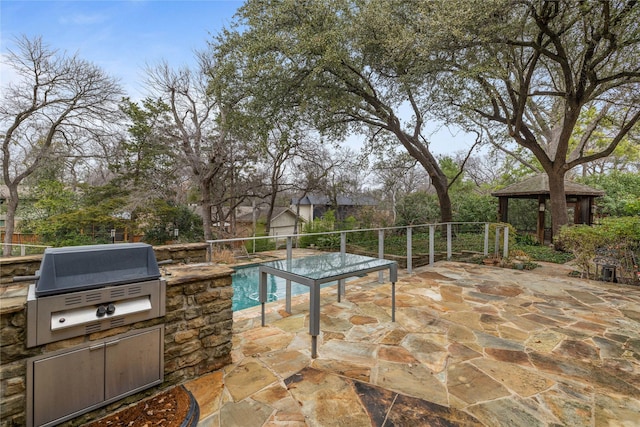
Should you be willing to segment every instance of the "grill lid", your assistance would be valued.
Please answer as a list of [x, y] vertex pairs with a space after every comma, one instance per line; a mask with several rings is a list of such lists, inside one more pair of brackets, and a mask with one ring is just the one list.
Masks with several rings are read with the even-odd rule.
[[57, 248], [47, 248], [44, 253], [38, 273], [39, 277], [36, 282], [35, 291], [36, 296], [45, 296], [122, 284], [156, 279], [161, 276], [152, 246], [142, 243], [132, 243], [130, 244], [113, 244], [80, 246]]

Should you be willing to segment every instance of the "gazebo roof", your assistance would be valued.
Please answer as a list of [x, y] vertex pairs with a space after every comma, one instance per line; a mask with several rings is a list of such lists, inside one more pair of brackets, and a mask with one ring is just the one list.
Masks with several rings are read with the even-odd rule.
[[[529, 196], [549, 195], [549, 182], [547, 174], [539, 174], [534, 176], [491, 193], [492, 196], [501, 197], [518, 197], [523, 198]], [[602, 196], [606, 193], [602, 190], [595, 189], [586, 185], [576, 183], [569, 180], [565, 180], [565, 190], [566, 196], [593, 196], [595, 197]]]

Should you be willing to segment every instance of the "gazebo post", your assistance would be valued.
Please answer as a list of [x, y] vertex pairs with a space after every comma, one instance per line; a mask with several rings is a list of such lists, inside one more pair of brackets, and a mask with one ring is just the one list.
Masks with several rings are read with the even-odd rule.
[[507, 223], [508, 221], [508, 201], [509, 201], [508, 197], [499, 197], [499, 205], [498, 209], [499, 219], [500, 222]]
[[546, 209], [545, 204], [545, 197], [542, 195], [538, 195], [538, 207], [537, 230], [537, 239], [540, 244], [544, 244], [545, 220], [545, 213]]

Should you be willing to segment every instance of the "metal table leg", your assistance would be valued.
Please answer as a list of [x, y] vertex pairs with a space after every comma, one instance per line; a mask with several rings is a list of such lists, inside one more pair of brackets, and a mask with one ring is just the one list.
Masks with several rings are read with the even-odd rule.
[[397, 281], [397, 263], [395, 263], [390, 266], [390, 280], [392, 283], [392, 322], [395, 322], [395, 285]]
[[338, 298], [337, 301], [340, 302], [341, 302], [341, 296], [344, 295], [345, 295], [345, 279], [341, 279], [338, 281], [337, 294]]
[[395, 282], [392, 282], [392, 322], [395, 322]]
[[265, 304], [267, 300], [267, 276], [266, 272], [260, 271], [259, 290], [259, 298], [261, 305], [261, 326], [265, 327]]
[[312, 338], [311, 358], [317, 358], [317, 337], [320, 332], [320, 286], [317, 282], [310, 286], [310, 311], [309, 328], [309, 332]]

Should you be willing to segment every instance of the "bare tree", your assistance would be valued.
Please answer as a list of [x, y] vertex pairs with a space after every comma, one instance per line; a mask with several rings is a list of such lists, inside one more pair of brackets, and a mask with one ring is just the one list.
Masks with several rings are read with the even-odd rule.
[[224, 170], [228, 154], [224, 148], [227, 136], [226, 130], [215, 125], [217, 120], [225, 121], [225, 111], [218, 103], [216, 98], [209, 95], [207, 89], [208, 82], [207, 75], [209, 68], [205, 55], [199, 55], [199, 69], [195, 71], [185, 68], [176, 70], [171, 68], [165, 60], [155, 67], [147, 67], [146, 73], [148, 86], [155, 96], [161, 98], [169, 107], [175, 131], [172, 136], [181, 154], [181, 161], [189, 170], [192, 178], [198, 186], [199, 190], [205, 240], [212, 238], [212, 196], [214, 179]]
[[390, 151], [385, 153], [381, 153], [379, 158], [374, 165], [374, 172], [376, 176], [381, 183], [383, 192], [390, 198], [390, 202], [392, 213], [392, 219], [395, 224], [397, 217], [396, 205], [398, 198], [417, 190], [427, 191], [430, 187], [430, 180], [428, 175], [423, 168], [418, 167], [418, 161], [405, 152]]
[[291, 189], [293, 183], [286, 180], [286, 175], [287, 167], [298, 154], [300, 147], [304, 140], [304, 135], [295, 128], [292, 129], [281, 123], [275, 123], [272, 130], [268, 131], [266, 137], [260, 147], [259, 152], [262, 158], [265, 159], [265, 168], [268, 182], [266, 186], [268, 190], [268, 203], [265, 228], [265, 233], [269, 234], [271, 221], [278, 194], [284, 191]]
[[66, 156], [74, 150], [82, 151], [82, 147], [89, 141], [103, 139], [112, 132], [109, 125], [118, 121], [113, 118], [118, 112], [117, 103], [122, 93], [117, 81], [95, 65], [74, 55], [70, 56], [52, 49], [38, 37], [31, 39], [24, 36], [16, 40], [16, 49], [10, 51], [2, 60], [17, 73], [19, 79], [4, 88], [0, 108], [0, 121], [2, 128], [2, 170], [4, 184], [8, 187], [9, 195], [7, 202], [4, 255], [10, 255], [12, 238], [15, 228], [15, 217], [19, 202], [18, 186], [47, 160], [58, 155]]

